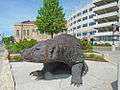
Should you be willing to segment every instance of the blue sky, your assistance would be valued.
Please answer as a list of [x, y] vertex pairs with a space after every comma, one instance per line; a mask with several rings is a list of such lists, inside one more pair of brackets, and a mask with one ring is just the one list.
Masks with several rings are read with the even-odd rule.
[[[42, 5], [42, 0], [0, 0], [0, 33], [5, 33], [5, 35], [12, 35], [13, 33], [14, 28], [14, 24], [17, 22], [20, 22], [26, 20], [35, 20], [37, 15], [37, 11]], [[72, 11], [77, 9], [81, 7], [82, 6], [86, 5], [86, 4], [91, 2], [93, 0], [60, 0], [60, 4], [63, 6], [66, 19], [70, 16]]]

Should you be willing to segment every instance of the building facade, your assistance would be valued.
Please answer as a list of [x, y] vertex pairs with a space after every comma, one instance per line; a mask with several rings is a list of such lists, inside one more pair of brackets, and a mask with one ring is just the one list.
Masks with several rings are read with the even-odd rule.
[[67, 22], [67, 26], [68, 28], [67, 33], [75, 36], [80, 39], [83, 38], [89, 38], [87, 39], [93, 38], [95, 34], [97, 31], [98, 30], [93, 27], [96, 25], [96, 21], [92, 18], [96, 17], [96, 15], [93, 11], [94, 7], [95, 8], [94, 4], [90, 4], [86, 6], [81, 8], [72, 15], [71, 16], [68, 20]]
[[22, 21], [24, 22], [17, 23], [15, 24], [14, 37], [17, 42], [24, 39], [34, 39], [38, 41], [45, 40], [51, 38], [49, 37], [51, 36], [46, 33], [40, 33], [37, 29], [36, 24], [35, 26], [34, 21]]
[[94, 12], [96, 15], [96, 17], [94, 19], [97, 23], [95, 28], [98, 30], [98, 34], [97, 32], [95, 36], [98, 41], [102, 41], [107, 42], [113, 44], [115, 41], [115, 45], [116, 44], [120, 42], [120, 35], [119, 31], [117, 31], [113, 33], [113, 25], [117, 25], [119, 26], [120, 19], [119, 16], [120, 18], [119, 14], [120, 16], [119, 12], [119, 8], [118, 1], [120, 0], [94, 0], [93, 3], [95, 5]]
[[[68, 24], [68, 29], [67, 33], [75, 36], [78, 38], [82, 38], [86, 37], [88, 38], [95, 37], [93, 38], [97, 41], [96, 42], [108, 43], [113, 44], [120, 45], [120, 0], [93, 0], [93, 2], [91, 4], [87, 5], [84, 7], [75, 12], [72, 16], [71, 14], [70, 20], [69, 18], [67, 22]], [[113, 26], [115, 25], [119, 26], [119, 30], [118, 30], [115, 32], [113, 32]]]

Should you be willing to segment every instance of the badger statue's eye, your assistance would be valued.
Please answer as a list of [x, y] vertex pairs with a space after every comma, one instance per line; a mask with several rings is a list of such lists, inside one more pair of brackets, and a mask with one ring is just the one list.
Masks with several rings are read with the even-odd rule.
[[40, 48], [38, 47], [34, 48], [37, 50], [40, 50]]

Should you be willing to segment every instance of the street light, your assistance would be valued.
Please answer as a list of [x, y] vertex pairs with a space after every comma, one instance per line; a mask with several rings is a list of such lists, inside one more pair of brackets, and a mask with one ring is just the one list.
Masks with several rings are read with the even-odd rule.
[[112, 41], [113, 41], [112, 45], [115, 45], [114, 38], [114, 33], [117, 31], [119, 31], [119, 26], [115, 24], [112, 24]]

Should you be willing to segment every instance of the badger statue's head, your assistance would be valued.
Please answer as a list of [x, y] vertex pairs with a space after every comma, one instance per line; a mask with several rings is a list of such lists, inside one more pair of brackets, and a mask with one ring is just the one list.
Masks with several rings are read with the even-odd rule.
[[20, 53], [22, 57], [24, 60], [24, 61], [31, 62], [41, 63], [44, 62], [45, 58], [45, 56], [46, 52], [45, 54], [46, 44], [44, 42], [40, 42], [42, 43], [39, 43], [33, 46], [32, 48], [26, 49], [22, 51], [20, 52], [22, 53]]
[[53, 44], [52, 40], [48, 40], [46, 41], [40, 42], [32, 47], [33, 48], [26, 49], [21, 52], [21, 55], [24, 60], [25, 61], [29, 62], [42, 63], [47, 62], [45, 61], [49, 59], [50, 62], [51, 60], [56, 58], [56, 56], [58, 56], [56, 52], [57, 52], [57, 50], [52, 43], [51, 45], [52, 42]]

